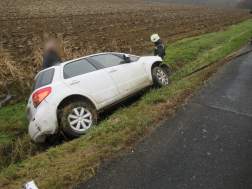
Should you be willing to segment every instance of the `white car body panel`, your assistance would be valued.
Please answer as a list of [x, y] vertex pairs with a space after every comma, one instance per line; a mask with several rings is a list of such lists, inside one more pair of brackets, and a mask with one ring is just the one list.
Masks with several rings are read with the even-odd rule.
[[65, 79], [62, 76], [62, 81], [73, 90], [83, 93], [88, 94], [93, 97], [98, 104], [116, 96], [119, 95], [118, 89], [115, 83], [108, 73], [103, 69], [77, 76], [71, 78]]
[[[88, 98], [94, 105], [97, 111], [99, 111], [126, 98], [135, 93], [153, 84], [151, 69], [154, 62], [158, 62], [162, 63], [162, 58], [155, 56], [149, 56], [147, 57], [142, 57], [136, 62], [122, 64], [115, 66], [101, 69], [81, 75], [66, 79], [63, 76], [63, 71], [64, 65], [86, 57], [84, 57], [63, 63], [58, 66], [48, 68], [38, 73], [35, 79], [37, 78], [39, 74], [49, 69], [54, 68], [54, 76], [51, 84], [39, 88], [31, 93], [28, 103], [30, 124], [29, 125], [29, 133], [32, 139], [36, 142], [44, 142], [47, 136], [55, 134], [58, 132], [57, 110], [60, 103], [66, 98], [73, 95], [79, 95]], [[51, 93], [39, 104], [37, 108], [34, 107], [32, 97], [35, 92], [41, 89], [48, 88], [46, 87], [51, 87]], [[103, 55], [107, 53], [99, 53]]]
[[120, 94], [124, 93], [128, 91], [131, 93], [130, 90], [142, 85], [145, 83], [149, 82], [149, 79], [146, 71], [141, 61], [137, 61], [139, 62], [134, 62], [120, 65], [111, 67], [105, 69], [110, 75], [113, 79], [115, 83], [118, 88]]
[[56, 133], [58, 130], [57, 111], [57, 107], [56, 105], [52, 105], [46, 102], [46, 100], [44, 100], [39, 104], [40, 108], [37, 110], [35, 116], [34, 114], [35, 119], [33, 122], [33, 120], [30, 122], [28, 130], [31, 137], [35, 142], [44, 142], [47, 136], [48, 135]]
[[158, 62], [162, 63], [162, 59], [158, 56], [148, 56], [146, 57], [141, 57], [139, 61], [142, 61], [143, 63], [143, 65], [146, 71], [150, 81], [153, 83], [152, 78], [152, 74], [151, 69], [154, 62]]
[[115, 98], [111, 99], [109, 99], [109, 100], [102, 103], [98, 105], [99, 109], [100, 110], [108, 106], [120, 101], [121, 100], [126, 98], [135, 93], [136, 93], [142, 89], [146, 88], [146, 87], [150, 86], [150, 82], [146, 83], [144, 83], [144, 84], [137, 87], [131, 90], [124, 93], [120, 94], [120, 96], [116, 96]]

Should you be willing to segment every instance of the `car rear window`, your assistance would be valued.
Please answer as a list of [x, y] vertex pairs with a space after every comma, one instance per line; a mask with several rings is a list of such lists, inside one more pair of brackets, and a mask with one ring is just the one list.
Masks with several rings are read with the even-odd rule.
[[80, 59], [82, 60], [79, 60], [69, 63], [64, 66], [64, 79], [66, 79], [80, 75], [94, 71], [98, 70], [89, 62], [85, 59]]
[[52, 83], [53, 78], [55, 69], [53, 68], [42, 72], [38, 75], [33, 87], [33, 91], [37, 89], [46, 85], [48, 85]]

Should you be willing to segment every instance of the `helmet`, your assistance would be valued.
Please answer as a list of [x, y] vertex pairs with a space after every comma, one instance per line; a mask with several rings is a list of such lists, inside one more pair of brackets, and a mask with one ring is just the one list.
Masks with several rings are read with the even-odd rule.
[[23, 189], [38, 189], [34, 182], [35, 181], [31, 181], [29, 182], [23, 186]]
[[157, 35], [159, 34], [154, 34], [150, 37], [150, 41], [152, 42], [156, 42], [161, 38]]

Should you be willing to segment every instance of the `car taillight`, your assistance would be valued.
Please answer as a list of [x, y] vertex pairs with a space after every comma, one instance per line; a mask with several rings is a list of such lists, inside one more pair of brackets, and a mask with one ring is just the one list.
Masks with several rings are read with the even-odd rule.
[[33, 103], [35, 108], [51, 93], [51, 87], [47, 87], [49, 88], [45, 88], [37, 91], [33, 94]]

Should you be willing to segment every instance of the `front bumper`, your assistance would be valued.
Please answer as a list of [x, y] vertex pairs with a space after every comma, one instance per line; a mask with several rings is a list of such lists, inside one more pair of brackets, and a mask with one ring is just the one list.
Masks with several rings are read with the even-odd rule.
[[57, 111], [57, 107], [58, 106], [49, 104], [44, 100], [37, 108], [36, 114], [35, 115], [33, 121], [30, 122], [28, 130], [29, 134], [34, 142], [44, 142], [47, 136], [49, 135], [56, 134], [58, 130]]

